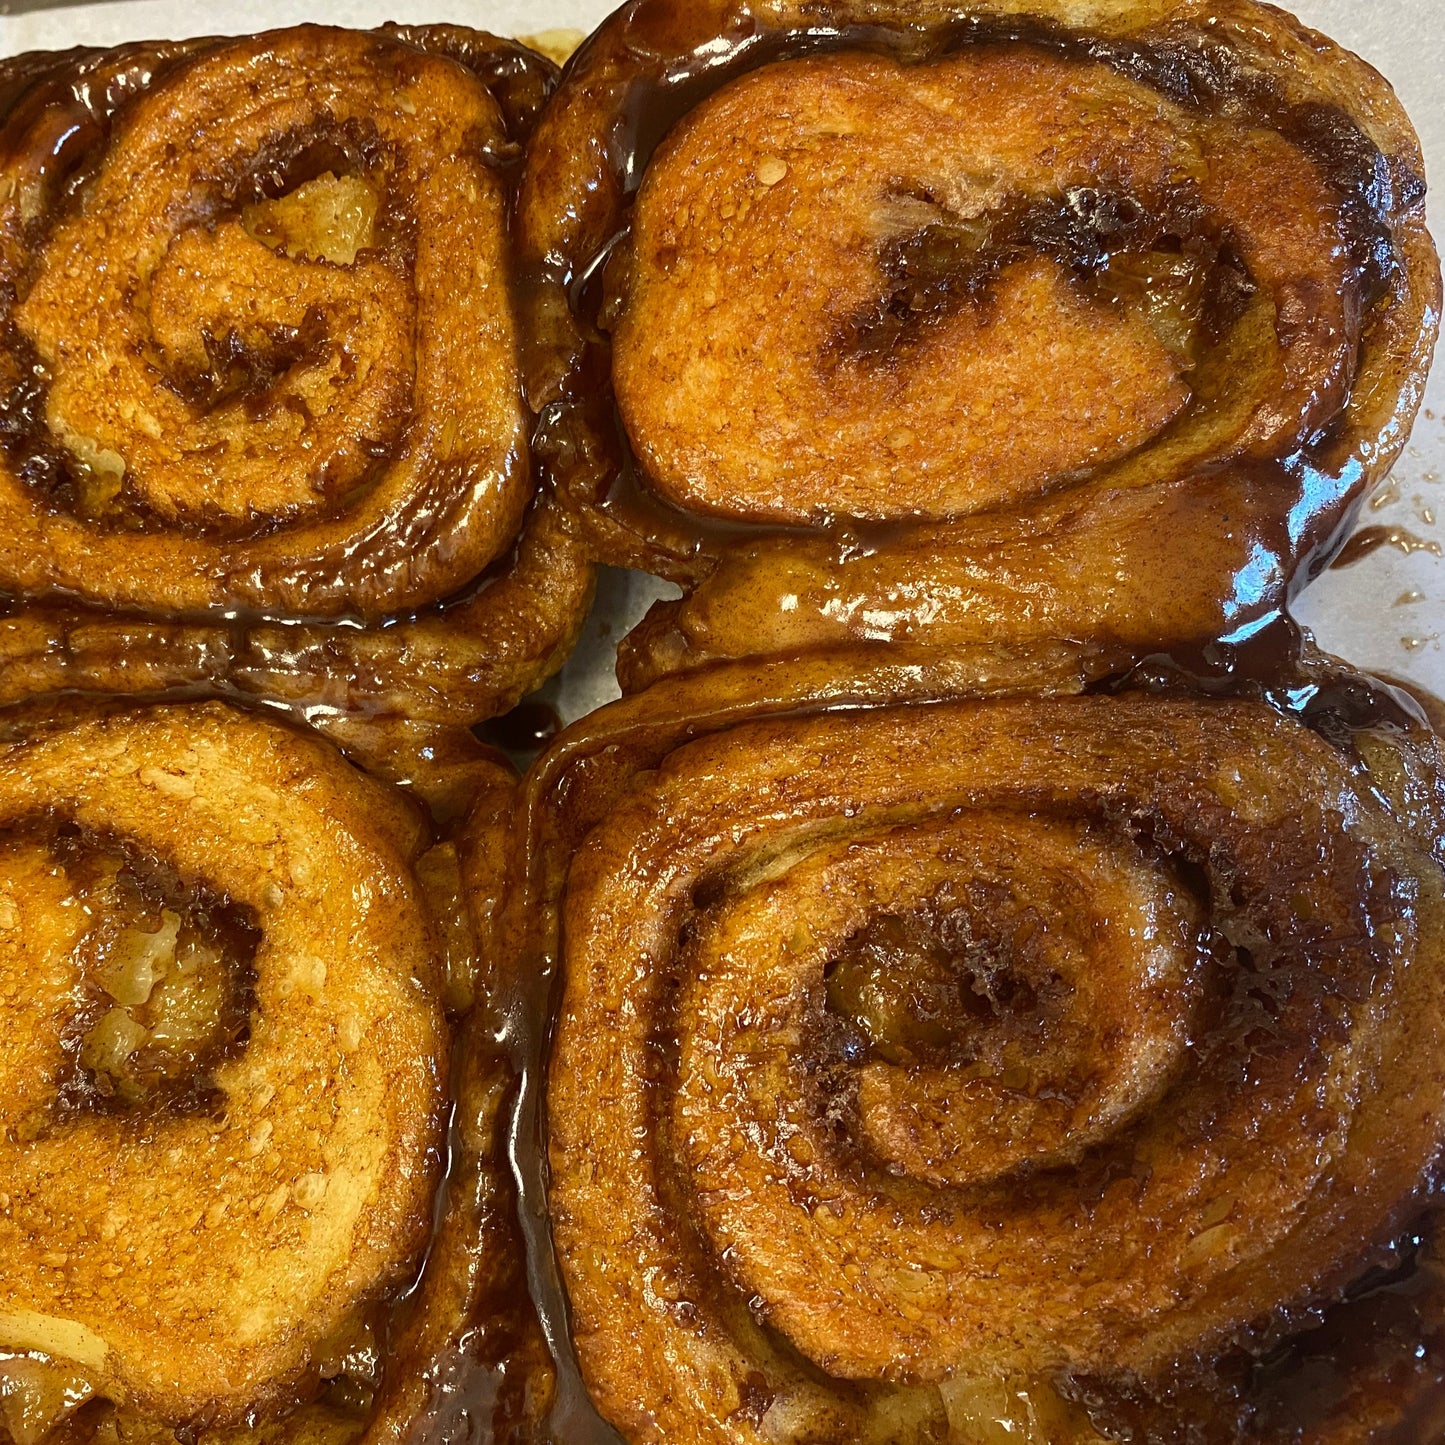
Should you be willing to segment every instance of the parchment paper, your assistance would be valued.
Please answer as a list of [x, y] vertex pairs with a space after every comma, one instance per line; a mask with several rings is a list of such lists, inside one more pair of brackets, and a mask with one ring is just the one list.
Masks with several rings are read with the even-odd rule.
[[[555, 29], [591, 30], [611, 7], [592, 0], [277, 0], [118, 0], [5, 14], [34, 0], [0, 0], [0, 53], [213, 33], [242, 33], [309, 20], [368, 27], [386, 21], [453, 21], [516, 36]], [[1445, 560], [1428, 549], [1406, 554], [1387, 546], [1349, 568], [1329, 572], [1301, 598], [1294, 611], [1324, 646], [1362, 667], [1413, 680], [1445, 696]], [[1296, 14], [1370, 60], [1396, 86], [1422, 135], [1430, 178], [1440, 183], [1429, 203], [1436, 238], [1445, 237], [1445, 0], [1294, 0]], [[1411, 446], [1361, 518], [1361, 525], [1393, 524], [1445, 549], [1445, 368], [1437, 364]], [[614, 644], [655, 598], [674, 590], [641, 575], [610, 571], [602, 576], [597, 602], [578, 652], [548, 690], [568, 720], [618, 695], [612, 673]]]

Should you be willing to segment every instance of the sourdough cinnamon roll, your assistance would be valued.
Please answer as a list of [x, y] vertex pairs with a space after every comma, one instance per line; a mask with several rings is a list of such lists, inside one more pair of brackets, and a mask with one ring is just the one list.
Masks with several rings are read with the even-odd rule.
[[468, 724], [508, 705], [562, 660], [589, 596], [590, 576], [556, 508], [534, 494], [518, 368], [508, 207], [521, 149], [553, 84], [554, 67], [517, 44], [451, 26], [363, 33], [308, 26], [247, 39], [20, 57], [4, 65], [0, 149], [0, 531], [0, 591], [12, 600], [0, 650], [0, 698], [66, 688], [136, 691], [190, 684], [279, 700], [318, 715], [365, 711]]
[[784, 665], [728, 664], [696, 679], [668, 679], [574, 726], [528, 781], [529, 890], [516, 953], [561, 978], [547, 1089], [550, 1173], [530, 1180], [549, 1205], [552, 1237], [535, 1239], [534, 1279], [557, 1278], [554, 1318], [571, 1308], [557, 1439], [616, 1439], [566, 1388], [567, 1371], [626, 1442], [1115, 1440], [1328, 1441], [1436, 1438], [1445, 1394], [1433, 1175], [1445, 1134], [1445, 909], [1439, 744], [1398, 697], [1317, 664], [1298, 677], [1290, 714], [1260, 697], [1215, 698], [1182, 688], [1084, 694], [1057, 669], [1040, 696], [999, 675], [969, 695], [939, 693], [908, 667], [824, 680]]
[[1391, 91], [1369, 67], [1271, 7], [1172, 0], [982, 0], [976, 4], [632, 3], [606, 22], [571, 67], [531, 144], [522, 211], [523, 249], [533, 285], [528, 394], [543, 418], [534, 443], [556, 483], [587, 505], [598, 555], [681, 581], [690, 595], [658, 610], [623, 653], [624, 685], [718, 657], [840, 649], [892, 641], [938, 646], [1088, 636], [1138, 648], [1240, 632], [1271, 613], [1339, 538], [1352, 506], [1400, 451], [1419, 400], [1439, 317], [1439, 266], [1425, 226], [1419, 143]]
[[511, 805], [512, 775], [479, 757], [468, 764], [472, 814], [441, 831], [414, 799], [353, 769], [326, 741], [210, 702], [135, 710], [101, 706], [8, 714], [0, 742], [0, 1336], [0, 1437], [14, 1445], [93, 1445], [192, 1438], [218, 1445], [389, 1443], [445, 1428], [456, 1390], [487, 1393], [498, 1440], [528, 1428], [551, 1379], [522, 1278], [522, 1254], [501, 1138], [514, 1076], [498, 1045], [486, 969], [488, 898], [499, 891], [491, 817]]
[[5, 1201], [0, 1273], [0, 1349], [75, 1376], [77, 1402], [96, 1394], [176, 1425], [199, 1417], [230, 1424], [287, 1396], [342, 1328], [403, 1280], [426, 1234], [439, 1155], [446, 1070], [437, 935], [412, 870], [424, 836], [417, 810], [351, 771], [328, 747], [216, 707], [103, 717], [8, 744], [0, 754], [0, 814], [4, 821]]

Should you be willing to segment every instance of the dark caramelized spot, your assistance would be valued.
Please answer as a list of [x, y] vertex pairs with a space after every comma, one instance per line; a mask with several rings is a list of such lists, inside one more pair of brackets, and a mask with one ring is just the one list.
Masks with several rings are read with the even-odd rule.
[[774, 1394], [767, 1377], [763, 1372], [754, 1370], [747, 1375], [738, 1387], [739, 1405], [734, 1413], [735, 1417], [756, 1427], [760, 1424], [773, 1402]]
[[396, 160], [371, 121], [352, 119], [340, 123], [323, 111], [312, 122], [271, 136], [257, 151], [203, 179], [202, 186], [209, 189], [216, 203], [233, 214], [243, 207], [279, 199], [328, 173], [338, 177], [378, 177]]
[[481, 739], [511, 754], [534, 756], [561, 730], [562, 722], [556, 708], [544, 700], [532, 699], [520, 704], [504, 715], [479, 725], [476, 732]]
[[52, 437], [46, 424], [48, 377], [33, 343], [8, 317], [15, 303], [12, 295], [2, 302], [7, 316], [0, 341], [0, 378], [4, 379], [0, 397], [0, 453], [47, 510], [89, 516], [92, 511], [87, 487], [73, 458]]
[[248, 344], [234, 328], [218, 333], [209, 328], [202, 329], [202, 340], [208, 364], [206, 370], [188, 375], [172, 375], [173, 384], [195, 405], [209, 411], [238, 400], [249, 410], [264, 408], [269, 392], [291, 370], [317, 364], [327, 359], [331, 349], [326, 318], [317, 308], [309, 309], [301, 326], [278, 325], [265, 328], [267, 344], [260, 347]]
[[69, 826], [57, 830], [48, 844], [82, 908], [93, 919], [79, 943], [83, 1004], [62, 1039], [68, 1065], [57, 1083], [55, 1121], [85, 1110], [123, 1114], [155, 1111], [210, 1112], [221, 1102], [213, 1073], [222, 1062], [240, 1055], [249, 1037], [260, 933], [248, 909], [233, 903], [200, 882], [184, 879], [163, 863], [138, 856], [117, 841], [90, 837]]
[[1053, 259], [1090, 299], [1143, 309], [1164, 341], [1188, 366], [1198, 359], [1198, 337], [1216, 345], [1240, 317], [1256, 288], [1242, 261], [1227, 243], [1209, 233], [1201, 205], [1185, 191], [1148, 203], [1125, 193], [1078, 186], [1060, 195], [1022, 198], [1003, 210], [966, 218], [949, 213], [925, 186], [901, 191], [879, 223], [902, 228], [878, 242], [877, 265], [889, 288], [876, 302], [843, 320], [832, 347], [839, 360], [884, 363], [902, 353], [928, 329], [967, 305], [986, 305], [994, 284], [1005, 269], [1039, 255]]
[[1367, 291], [1367, 306], [1381, 293], [1398, 263], [1392, 228], [1394, 217], [1422, 200], [1425, 181], [1398, 158], [1385, 157], [1351, 116], [1340, 107], [1320, 102], [1292, 103], [1275, 81], [1251, 67], [1247, 58], [1228, 44], [1198, 31], [1177, 38], [1111, 39], [1074, 32], [1031, 16], [1027, 20], [975, 19], [963, 22], [948, 35], [947, 51], [966, 44], [1024, 42], [1065, 55], [1094, 61], [1157, 91], [1176, 103], [1216, 115], [1233, 105], [1245, 106], [1294, 144], [1316, 164], [1343, 201], [1343, 234]]
[[826, 969], [828, 1009], [859, 1029], [870, 1055], [892, 1064], [935, 1066], [999, 1062], [1009, 1044], [1037, 1040], [1070, 988], [1049, 965], [1040, 946], [1047, 926], [1034, 910], [1012, 908], [997, 886], [979, 882], [967, 886], [968, 907], [939, 894], [927, 907], [908, 913], [873, 917]]

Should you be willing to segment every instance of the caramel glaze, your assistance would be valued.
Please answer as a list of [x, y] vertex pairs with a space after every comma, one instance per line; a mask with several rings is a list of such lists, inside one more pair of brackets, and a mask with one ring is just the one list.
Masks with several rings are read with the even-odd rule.
[[[1445, 1440], [1445, 1290], [1438, 1262], [1445, 1232], [1438, 1178], [1426, 1183], [1417, 1220], [1346, 1290], [1338, 1304], [1309, 1313], [1306, 1329], [1260, 1358], [1239, 1357], [1222, 1362], [1221, 1373], [1241, 1401], [1252, 1401], [1251, 1427], [1265, 1440], [1311, 1439], [1335, 1416], [1368, 1425], [1378, 1411], [1391, 1422], [1366, 1437], [1399, 1444]], [[1337, 746], [1359, 756], [1372, 737], [1438, 731], [1445, 712], [1439, 700], [1407, 682], [1357, 675], [1315, 652], [1293, 623], [1284, 618], [1238, 647], [1214, 644], [1180, 655], [1147, 658], [1131, 674], [1104, 685], [1108, 688], [1142, 686], [1166, 696], [1192, 691], [1260, 699], [1299, 717]], [[1147, 1428], [1147, 1418], [1126, 1392], [1096, 1397], [1099, 1422], [1115, 1430]], [[1401, 1397], [1409, 1402], [1396, 1417], [1385, 1404]], [[1439, 840], [1439, 821], [1429, 831]]]
[[[0, 706], [49, 693], [227, 696], [279, 705], [358, 752], [377, 729], [412, 733], [424, 725], [453, 737], [477, 720], [505, 710], [562, 663], [591, 597], [592, 576], [560, 508], [539, 497], [502, 534], [480, 576], [446, 580], [476, 539], [461, 543], [457, 494], [484, 495], [483, 485], [460, 486], [442, 468], [437, 486], [420, 490], [391, 539], [368, 538], [332, 560], [338, 573], [353, 572], [367, 606], [349, 605], [325, 576], [238, 576], [233, 597], [199, 609], [157, 605], [143, 597], [107, 604], [65, 585], [0, 593]], [[16, 57], [0, 66], [0, 150], [46, 197], [20, 241], [32, 257], [73, 211], [135, 102], [232, 41], [200, 40]], [[404, 70], [408, 52], [447, 57], [481, 80], [498, 107], [502, 138], [487, 142], [486, 163], [512, 193], [519, 178], [522, 149], [555, 82], [555, 66], [524, 48], [459, 26], [384, 27], [394, 61]], [[69, 515], [79, 504], [74, 459], [50, 436], [46, 421], [47, 384], [28, 341], [10, 320], [3, 344], [11, 359], [0, 404], [0, 449], [43, 505]], [[235, 209], [288, 192], [321, 173], [362, 170], [379, 141], [364, 125], [347, 124], [277, 136], [237, 174], [208, 181]], [[291, 368], [333, 345], [310, 312], [296, 328], [276, 327], [259, 351], [233, 333], [206, 337], [207, 362], [191, 401], [204, 412], [227, 403], [264, 411], [275, 383]], [[278, 520], [152, 516], [137, 498], [87, 520], [97, 530], [214, 532], [230, 545], [264, 544]], [[389, 421], [394, 439], [373, 451], [362, 486], [321, 500], [321, 513], [339, 518], [374, 488], [377, 470], [396, 461], [407, 417]], [[406, 200], [389, 195], [375, 223], [382, 250], [394, 245], [401, 265], [416, 246]], [[424, 581], [419, 600], [387, 582], [398, 566]], [[20, 296], [0, 297], [10, 317]], [[525, 448], [507, 464], [525, 470]]]
[[1391, 546], [1408, 556], [1418, 551], [1425, 551], [1437, 556], [1441, 555], [1441, 546], [1439, 542], [1422, 538], [1404, 528], [1389, 526], [1370, 526], [1362, 529], [1353, 535], [1330, 564], [1334, 568], [1349, 567], [1384, 546]]
[[[619, 1438], [592, 1409], [570, 1350], [566, 1304], [548, 1232], [542, 1090], [556, 976], [555, 940], [534, 936], [523, 967], [496, 980], [487, 1024], [462, 1040], [457, 1076], [476, 1080], [453, 1120], [451, 1169], [438, 1208], [462, 1199], [473, 1214], [449, 1236], [443, 1222], [432, 1255], [456, 1268], [431, 1274], [470, 1313], [464, 1339], [435, 1343], [403, 1403], [379, 1417], [388, 1439], [551, 1439], [582, 1445]], [[838, 682], [818, 659], [795, 659], [776, 669], [738, 665], [720, 669], [709, 681], [710, 712], [669, 682], [562, 735], [528, 782], [525, 814], [531, 866], [543, 873], [557, 866], [596, 818], [553, 813], [552, 797], [574, 776], [592, 779], [650, 765], [680, 740], [754, 715], [795, 716], [900, 698], [947, 694], [950, 664], [898, 649], [862, 658], [868, 677]], [[1052, 689], [1065, 693], [1092, 686], [1264, 697], [1347, 749], [1376, 731], [1414, 730], [1420, 710], [1405, 693], [1347, 675], [1299, 650], [1286, 624], [1240, 642], [1149, 659], [1126, 677], [1105, 649], [1044, 648]], [[1237, 1367], [1277, 1397], [1280, 1430], [1293, 1430], [1322, 1371], [1345, 1392], [1361, 1358], [1379, 1365], [1380, 1389], [1428, 1383], [1418, 1420], [1433, 1421], [1445, 1380], [1436, 1345], [1441, 1318], [1431, 1272], [1416, 1264], [1416, 1238], [1430, 1234], [1433, 1201], [1420, 1200], [1421, 1221], [1377, 1255], [1389, 1276], [1369, 1276], [1341, 1303], [1321, 1306], [1325, 1324], [1261, 1361], [1243, 1359]], [[589, 436], [568, 428], [566, 410], [582, 406], [590, 382], [607, 376], [597, 340], [569, 375], [565, 405], [549, 397], [537, 443], [557, 481], [580, 449], [603, 468], [602, 511], [646, 544], [607, 542], [686, 580], [695, 580], [726, 546], [757, 531], [743, 524], [708, 523], [657, 502], [612, 448], [626, 441], [610, 416]], [[765, 42], [802, 50], [867, 46], [908, 54], [910, 36], [878, 28], [735, 36], [719, 70], [698, 58], [673, 81], [649, 58], [612, 166], [624, 194], [633, 191], [648, 156], [674, 120], [725, 78], [768, 59]], [[113, 687], [128, 673], [146, 696], [192, 686], [193, 668], [165, 676], [162, 662], [144, 664], [146, 636], [177, 626], [198, 655], [244, 647], [258, 618], [202, 629], [192, 622], [128, 624], [123, 650], [108, 640], [87, 654], [87, 633], [109, 625], [79, 610], [49, 615], [43, 674], [64, 657], [70, 687]], [[415, 769], [415, 735], [392, 730], [383, 715], [364, 755], [395, 777]], [[997, 692], [1037, 689], [1039, 657], [1022, 664], [1005, 650], [970, 662]], [[1209, 104], [1211, 92], [1189, 48], [1154, 64], [1160, 89]], [[462, 848], [484, 942], [506, 900], [486, 886], [485, 843], [468, 841]], [[589, 270], [558, 259], [556, 273], [584, 315], [600, 305], [600, 265], [610, 243], [603, 237]], [[1152, 1407], [1107, 1382], [1087, 1401], [1099, 1422], [1129, 1423]], [[1362, 469], [1334, 479], [1299, 465], [1288, 486], [1332, 500], [1355, 492]], [[541, 1320], [541, 1337], [506, 1260], [518, 1233], [526, 1239], [528, 1284]], [[1299, 535], [1314, 542], [1316, 565], [1347, 527], [1336, 511], [1328, 533], [1316, 510]], [[424, 1284], [400, 1307], [396, 1336], [424, 1338]], [[230, 664], [203, 662], [204, 689], [258, 701], [237, 689]], [[54, 61], [36, 57], [14, 93], [40, 82], [64, 85]], [[297, 714], [324, 725], [329, 704], [297, 703]], [[534, 872], [526, 890], [534, 901], [557, 882]], [[555, 1392], [538, 1345], [543, 1335], [556, 1359]], [[488, 1162], [500, 1137], [511, 1168], [502, 1174]], [[1358, 250], [1361, 277], [1370, 274], [1370, 246]], [[947, 44], [982, 38], [967, 26]], [[545, 308], [545, 284], [524, 298]], [[1418, 1421], [1400, 1439], [1429, 1438]], [[1310, 1343], [1331, 1345], [1324, 1364]], [[360, 628], [338, 622], [338, 639]], [[88, 670], [73, 658], [105, 659]]]
[[569, 525], [557, 511], [540, 506], [510, 554], [454, 599], [371, 626], [355, 620], [328, 622], [245, 615], [225, 619], [132, 617], [88, 607], [0, 601], [0, 708], [44, 696], [123, 696], [148, 701], [213, 696], [247, 707], [277, 710], [325, 734], [354, 759], [392, 781], [427, 789], [441, 759], [470, 749], [470, 725], [510, 708], [562, 663], [570, 652], [592, 593], [591, 568], [581, 562]]
[[[1042, 599], [1079, 590], [1078, 576], [1119, 574], [1092, 603], [1094, 625], [1122, 644], [1139, 648], [1216, 636], [1261, 624], [1327, 563], [1348, 536], [1360, 498], [1403, 447], [1438, 318], [1438, 266], [1420, 221], [1423, 189], [1415, 143], [1402, 117], [1350, 113], [1350, 82], [1311, 74], [1302, 33], [1282, 37], [1301, 70], [1249, 48], [1243, 6], [1226, 7], [1222, 26], [1182, 17], [1156, 27], [1156, 9], [1137, 5], [1094, 32], [1068, 30], [1056, 19], [990, 4], [971, 16], [938, 6], [900, 27], [876, 7], [687, 7], [637, 0], [607, 23], [573, 59], [560, 98], [532, 145], [520, 228], [528, 266], [528, 400], [541, 415], [533, 446], [553, 484], [580, 503], [600, 559], [650, 570], [696, 590], [677, 603], [661, 603], [621, 650], [619, 670], [625, 689], [717, 657], [874, 641], [978, 641], [985, 635], [1080, 635], [1086, 624]], [[1364, 319], [1353, 408], [1279, 451], [1197, 463], [1163, 486], [1110, 494], [1107, 476], [1070, 485], [1022, 505], [937, 524], [868, 521], [836, 513], [795, 528], [686, 508], [661, 497], [613, 404], [614, 330], [627, 307], [633, 203], [657, 148], [693, 110], [731, 82], [778, 61], [859, 51], [915, 66], [1003, 45], [1107, 68], [1199, 116], [1246, 113], [1299, 149], [1334, 192], [1348, 263], [1349, 314]], [[969, 290], [968, 262], [933, 256], [909, 306]], [[976, 622], [963, 606], [942, 625], [900, 578], [911, 574], [921, 594], [976, 593]], [[1240, 284], [1213, 287], [1204, 329], [1225, 330]], [[1102, 259], [1120, 239], [1098, 233], [1088, 242]], [[1196, 538], [1186, 562], [1172, 539]], [[1021, 249], [1051, 248], [1037, 233]]]
[[[657, 766], [679, 745], [749, 720], [790, 718], [928, 702], [966, 684], [965, 696], [1148, 692], [1165, 699], [1230, 698], [1257, 701], [1302, 722], [1349, 758], [1378, 760], [1377, 740], [1412, 738], [1433, 757], [1427, 712], [1434, 703], [1401, 686], [1362, 676], [1322, 655], [1286, 619], [1237, 644], [1215, 644], [1154, 656], [1101, 680], [1093, 663], [1057, 647], [1030, 653], [1001, 647], [966, 660], [855, 653], [850, 675], [827, 658], [720, 664], [701, 679], [669, 678], [568, 728], [527, 776], [521, 819], [530, 878], [512, 904], [503, 1038], [521, 1083], [508, 1118], [508, 1152], [519, 1190], [530, 1287], [556, 1367], [556, 1393], [544, 1438], [576, 1445], [618, 1445], [622, 1438], [592, 1406], [572, 1350], [569, 1310], [550, 1229], [545, 1098], [549, 1042], [560, 997], [556, 900], [577, 847], [614, 806], [629, 777]], [[1440, 1197], [1428, 1181], [1417, 1198], [1403, 1203], [1395, 1237], [1361, 1241], [1358, 1269], [1349, 1281], [1281, 1317], [1273, 1328], [1216, 1358], [1180, 1359], [1167, 1393], [1127, 1377], [1073, 1379], [1066, 1394], [1093, 1424], [1078, 1439], [1314, 1441], [1341, 1438], [1423, 1442], [1445, 1438], [1445, 1288], [1438, 1263]], [[1421, 774], [1394, 778], [1388, 789], [1403, 818], [1442, 855], [1445, 817], [1439, 786], [1427, 762]]]

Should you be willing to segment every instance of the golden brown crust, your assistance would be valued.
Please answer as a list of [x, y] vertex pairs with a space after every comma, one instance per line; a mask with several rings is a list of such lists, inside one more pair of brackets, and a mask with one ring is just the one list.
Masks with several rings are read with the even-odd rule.
[[[1065, 197], [1051, 209], [1107, 204], [1108, 192], [1078, 195], [1079, 180], [1127, 163], [1129, 200], [1155, 211], [1190, 200], [1229, 236], [1263, 292], [1308, 291], [1308, 312], [1280, 338], [1277, 392], [1239, 418], [1239, 448], [1293, 446], [1340, 406], [1343, 369], [1358, 341], [1346, 312], [1348, 258], [1329, 237], [1337, 202], [1321, 179], [1268, 132], [1243, 149], [1236, 128], [1201, 122], [1143, 85], [1019, 48], [969, 50], [920, 68], [855, 53], [779, 62], [744, 76], [691, 111], [653, 157], [635, 204], [626, 304], [612, 332], [618, 404], [647, 477], [667, 499], [691, 510], [795, 525], [842, 515], [865, 521], [946, 520], [1024, 502], [1082, 472], [1100, 472], [1154, 441], [1190, 402], [1189, 359], [1172, 350], [1146, 305], [1101, 305], [1046, 256], [1012, 259], [1054, 236], [1020, 237], [994, 277], [967, 277], [1020, 197]], [[934, 244], [957, 247], [958, 288], [989, 288], [986, 301], [909, 316], [874, 315], [880, 276], [857, 262], [872, 253], [917, 288], [933, 283], [928, 259], [886, 254], [932, 228]], [[1130, 224], [1121, 199], [1111, 230]], [[1267, 196], [1258, 183], [1264, 171], [1276, 178]]]
[[977, 5], [690, 6], [635, 0], [607, 21], [573, 65], [530, 147], [520, 226], [532, 280], [527, 392], [544, 419], [534, 442], [555, 479], [583, 503], [599, 556], [652, 568], [692, 589], [622, 651], [628, 685], [727, 656], [797, 653], [893, 639], [920, 646], [1085, 637], [1138, 650], [1238, 632], [1283, 606], [1298, 569], [1328, 553], [1357, 500], [1398, 454], [1419, 401], [1439, 315], [1439, 267], [1424, 225], [1420, 146], [1388, 86], [1367, 66], [1268, 6], [991, 0]]
[[[1346, 753], [1260, 703], [1128, 696], [941, 700], [906, 677], [790, 682], [787, 667], [728, 664], [702, 679], [670, 679], [565, 733], [530, 781], [531, 892], [518, 957], [557, 956], [565, 987], [550, 1066], [551, 1211], [581, 1366], [597, 1407], [632, 1441], [967, 1438], [991, 1418], [1053, 1445], [1147, 1420], [1148, 1437], [1351, 1440], [1371, 1421], [1398, 1423], [1430, 1375], [1402, 1343], [1342, 1372], [1341, 1403], [1300, 1434], [1287, 1361], [1241, 1395], [1216, 1362], [1275, 1344], [1304, 1306], [1333, 1299], [1411, 1219], [1442, 1140], [1437, 1038], [1445, 899], [1435, 836], [1441, 798], [1435, 740], [1368, 730]], [[978, 1003], [961, 1007], [956, 969], [972, 970]], [[1438, 1331], [1438, 1298], [1420, 1316]]]

